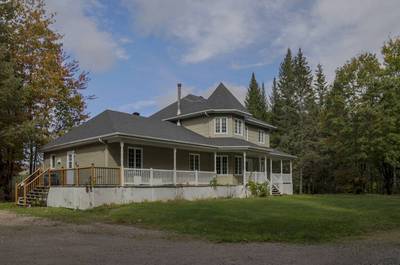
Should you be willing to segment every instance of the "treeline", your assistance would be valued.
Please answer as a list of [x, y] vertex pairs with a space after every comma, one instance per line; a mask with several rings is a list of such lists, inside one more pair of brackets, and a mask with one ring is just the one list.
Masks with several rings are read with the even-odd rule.
[[88, 80], [87, 73], [80, 71], [78, 63], [70, 59], [63, 50], [62, 43], [62, 36], [53, 30], [54, 16], [45, 12], [43, 0], [35, 0], [27, 1], [19, 0], [0, 2], [0, 199], [9, 199], [11, 193], [9, 184], [12, 177], [16, 175], [24, 168], [28, 167], [30, 172], [35, 170], [40, 160], [40, 147], [54, 137], [61, 134], [87, 117], [85, 113], [85, 99], [81, 92], [86, 86]]
[[375, 54], [365, 53], [356, 56], [337, 69], [332, 83], [328, 84], [321, 65], [317, 65], [316, 70], [312, 71], [301, 49], [294, 55], [289, 48], [280, 67], [278, 77], [273, 80], [271, 95], [268, 99], [265, 95], [265, 89], [259, 86], [253, 73], [250, 83], [246, 100], [246, 105], [253, 115], [277, 126], [278, 130], [272, 134], [271, 146], [298, 156], [294, 166], [294, 175], [295, 189], [300, 193], [334, 193], [338, 192], [353, 193], [389, 193], [398, 192], [396, 172], [400, 166], [400, 38], [385, 41], [381, 50], [382, 63]]

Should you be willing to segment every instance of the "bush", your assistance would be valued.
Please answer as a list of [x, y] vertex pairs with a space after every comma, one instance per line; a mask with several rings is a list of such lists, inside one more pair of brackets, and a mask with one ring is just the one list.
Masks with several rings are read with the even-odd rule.
[[261, 183], [257, 183], [253, 181], [249, 181], [246, 186], [250, 191], [253, 197], [265, 197], [269, 195], [269, 187], [267, 182]]

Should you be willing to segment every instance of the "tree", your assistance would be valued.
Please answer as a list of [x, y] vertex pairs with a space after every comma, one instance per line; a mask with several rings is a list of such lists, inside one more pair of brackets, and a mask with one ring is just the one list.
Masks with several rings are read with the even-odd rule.
[[316, 93], [318, 105], [321, 110], [324, 105], [327, 92], [327, 87], [328, 89], [326, 78], [324, 72], [323, 74], [323, 69], [321, 64], [318, 64], [315, 73], [315, 80], [314, 85]]
[[249, 85], [245, 101], [245, 106], [254, 117], [261, 120], [265, 120], [266, 114], [265, 115], [267, 106], [266, 101], [265, 91], [260, 89], [259, 85], [255, 77], [255, 73], [252, 73], [251, 79]]
[[11, 177], [17, 174], [21, 167], [28, 163], [31, 173], [39, 161], [39, 148], [53, 138], [66, 132], [73, 126], [78, 124], [87, 117], [85, 99], [80, 90], [85, 89], [88, 81], [87, 72], [80, 72], [78, 63], [70, 59], [64, 52], [62, 48], [62, 36], [53, 30], [54, 15], [46, 13], [43, 0], [26, 1], [18, 0], [6, 2], [0, 5], [0, 104], [0, 183], [9, 199], [10, 190], [8, 184]]

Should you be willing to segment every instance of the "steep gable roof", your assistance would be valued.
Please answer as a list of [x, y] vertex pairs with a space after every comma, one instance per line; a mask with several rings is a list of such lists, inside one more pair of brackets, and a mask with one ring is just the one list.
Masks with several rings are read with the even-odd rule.
[[[181, 116], [189, 114], [203, 111], [218, 110], [235, 110], [249, 114], [248, 111], [230, 91], [226, 87], [224, 84], [220, 83], [211, 95], [206, 100], [202, 97], [196, 96], [191, 94], [181, 99]], [[171, 118], [177, 116], [177, 101], [168, 106], [149, 117], [152, 118], [161, 120]]]

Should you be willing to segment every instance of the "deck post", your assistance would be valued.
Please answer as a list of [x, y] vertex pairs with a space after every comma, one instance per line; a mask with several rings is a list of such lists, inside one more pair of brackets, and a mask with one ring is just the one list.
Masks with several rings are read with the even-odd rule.
[[270, 195], [272, 195], [272, 185], [273, 183], [272, 178], [273, 172], [272, 168], [273, 164], [272, 157], [270, 157]]
[[264, 180], [266, 183], [267, 179], [267, 156], [264, 156]]
[[153, 181], [154, 175], [153, 168], [150, 168], [150, 186], [153, 186]]
[[243, 152], [243, 184], [245, 187], [247, 183], [246, 170], [246, 152]]
[[281, 168], [280, 173], [280, 182], [283, 182], [283, 161], [284, 160], [280, 159], [280, 170]]
[[176, 156], [177, 150], [175, 147], [173, 150], [173, 184], [176, 185], [177, 183], [177, 178], [176, 169], [177, 171], [176, 162]]
[[79, 186], [80, 178], [80, 170], [78, 165], [77, 170], [77, 176], [75, 185], [78, 186]]
[[290, 174], [291, 184], [292, 182], [292, 160], [290, 160]]
[[215, 176], [217, 173], [216, 163], [217, 157], [217, 152], [214, 152], [214, 168]]
[[120, 144], [120, 186], [124, 186], [124, 142], [121, 141]]
[[195, 185], [198, 186], [198, 170], [195, 170]]

